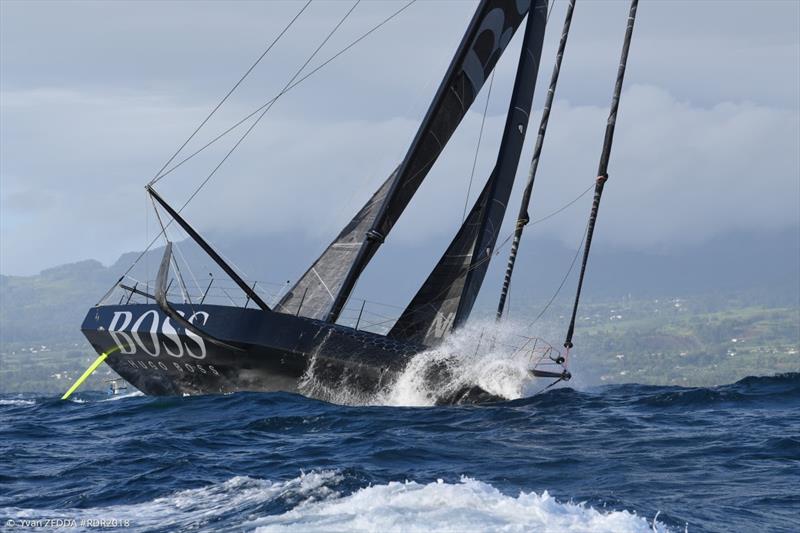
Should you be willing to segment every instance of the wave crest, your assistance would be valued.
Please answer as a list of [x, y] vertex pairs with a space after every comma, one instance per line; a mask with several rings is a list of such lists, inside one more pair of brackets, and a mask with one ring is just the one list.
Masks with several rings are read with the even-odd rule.
[[628, 511], [600, 511], [582, 504], [560, 503], [545, 491], [541, 494], [521, 492], [515, 497], [504, 494], [491, 485], [468, 477], [462, 477], [459, 483], [436, 482], [425, 484], [409, 481], [368, 486], [344, 496], [339, 491], [346, 477], [337, 471], [311, 472], [281, 483], [241, 476], [204, 487], [180, 491], [142, 503], [91, 508], [48, 510], [10, 508], [5, 510], [6, 517], [17, 521], [55, 515], [74, 517], [75, 521], [112, 519], [129, 522], [128, 531], [178, 531], [256, 530], [261, 532], [284, 531], [467, 531], [496, 530], [509, 531], [642, 533], [668, 531], [664, 524], [646, 519]]
[[439, 481], [423, 485], [412, 481], [396, 482], [363, 488], [348, 496], [317, 502], [303, 504], [281, 515], [266, 517], [253, 522], [259, 532], [301, 530], [307, 532], [326, 531], [485, 531], [489, 530], [515, 532], [539, 531], [546, 532], [666, 532], [666, 526], [657, 522], [649, 523], [645, 519], [627, 511], [602, 512], [580, 504], [558, 502], [545, 491], [541, 494], [521, 492], [515, 497], [505, 495], [489, 484], [463, 476], [459, 483], [452, 484]]

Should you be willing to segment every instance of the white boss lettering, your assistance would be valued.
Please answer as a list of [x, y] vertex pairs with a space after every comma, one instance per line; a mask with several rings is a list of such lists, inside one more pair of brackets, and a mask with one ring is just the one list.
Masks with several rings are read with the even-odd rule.
[[[121, 354], [132, 354], [136, 351], [133, 340], [129, 334], [120, 331], [128, 327], [133, 317], [132, 313], [128, 311], [116, 311], [113, 316], [111, 323], [108, 329], [109, 333], [117, 346]], [[122, 325], [117, 324], [122, 316], [123, 318], [124, 316]]]
[[170, 318], [168, 316], [164, 322], [162, 327], [162, 331], [165, 337], [171, 341], [178, 349], [177, 353], [170, 350], [167, 343], [164, 344], [164, 349], [167, 354], [173, 357], [179, 358], [183, 356], [184, 350], [183, 344], [180, 340], [177, 332], [170, 322]]
[[[204, 359], [206, 355], [206, 348], [202, 338], [192, 331], [186, 330], [186, 335], [196, 343], [200, 349], [200, 353], [198, 355], [190, 349], [188, 345], [186, 346], [186, 350], [189, 356], [198, 359]], [[202, 311], [197, 311], [188, 320], [190, 323], [195, 324], [195, 317], [202, 317], [202, 323], [198, 325], [205, 325], [209, 317], [209, 313]]]
[[[205, 359], [207, 352], [203, 338], [195, 332], [186, 329], [183, 339], [172, 323], [169, 317], [165, 317], [163, 322], [160, 322], [160, 315], [156, 310], [150, 309], [134, 320], [133, 313], [129, 311], [114, 311], [108, 331], [121, 354], [129, 355], [137, 353], [137, 347], [152, 357], [158, 357], [162, 350], [171, 357], [180, 358], [185, 354], [192, 358], [200, 360]], [[189, 323], [205, 326], [211, 316], [204, 311], [197, 311], [188, 318]], [[181, 316], [185, 316], [184, 312], [178, 311]], [[150, 342], [145, 342], [143, 336]], [[130, 327], [128, 332], [124, 331]]]
[[[139, 317], [132, 327], [132, 334], [140, 348], [150, 355], [156, 357], [159, 355], [161, 346], [158, 339], [157, 333], [159, 317], [157, 312], [154, 310], [149, 310]], [[149, 331], [153, 347], [153, 351], [150, 351], [139, 335], [140, 328], [148, 316], [152, 316], [152, 320]]]

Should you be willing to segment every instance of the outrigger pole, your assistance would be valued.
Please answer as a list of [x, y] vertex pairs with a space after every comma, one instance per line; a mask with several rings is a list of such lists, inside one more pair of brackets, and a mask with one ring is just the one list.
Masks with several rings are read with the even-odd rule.
[[600, 202], [605, 183], [608, 178], [608, 167], [620, 98], [635, 18], [638, 4], [638, 0], [632, 0], [626, 30], [617, 77], [613, 94], [597, 176], [595, 184], [595, 190], [587, 230], [586, 239], [581, 268], [571, 317], [564, 344], [568, 354], [573, 345], [572, 341], [578, 307], [594, 230]]
[[109, 351], [100, 355], [75, 382], [61, 398], [61, 400], [67, 400], [83, 383], [105, 360], [112, 351]]
[[560, 71], [561, 64], [568, 37], [574, 8], [576, 0], [569, 0], [567, 11], [557, 52], [556, 60], [551, 77], [550, 85], [547, 94], [542, 114], [535, 146], [529, 170], [527, 183], [524, 191], [508, 261], [496, 316], [497, 321], [502, 318], [517, 254], [523, 230], [530, 220], [528, 209], [541, 153]]

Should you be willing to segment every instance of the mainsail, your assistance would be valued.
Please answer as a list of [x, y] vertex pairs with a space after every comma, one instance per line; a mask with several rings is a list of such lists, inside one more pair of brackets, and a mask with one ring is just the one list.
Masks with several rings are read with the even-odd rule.
[[463, 118], [515, 32], [529, 10], [531, 0], [482, 0], [477, 9], [436, 94], [403, 161], [331, 244], [281, 300], [278, 307], [283, 312], [334, 322], [338, 317], [358, 278], [398, 219]]
[[542, 49], [547, 13], [546, 0], [536, 0], [534, 7], [530, 10], [512, 94], [496, 165], [482, 192], [447, 250], [390, 332], [389, 336], [430, 345], [438, 343], [450, 330], [464, 323], [469, 316], [483, 281], [500, 229], [515, 177], [527, 127]]

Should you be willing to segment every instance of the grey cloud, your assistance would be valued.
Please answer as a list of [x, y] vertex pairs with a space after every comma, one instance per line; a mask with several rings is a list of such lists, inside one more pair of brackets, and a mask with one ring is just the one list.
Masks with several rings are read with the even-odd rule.
[[[122, 252], [144, 246], [146, 224], [152, 236], [156, 221], [148, 214], [142, 186], [299, 6], [294, 3], [3, 3], [0, 146], [0, 271], [26, 274], [57, 263], [94, 257], [110, 263]], [[650, 2], [640, 10], [598, 239], [629, 248], [670, 247], [742, 227], [780, 227], [799, 223], [798, 6], [793, 2], [728, 4], [723, 11], [716, 2]], [[321, 242], [331, 238], [402, 157], [473, 8], [470, 2], [421, 2], [282, 100], [186, 212], [201, 229], [256, 234], [293, 234]], [[565, 203], [591, 183], [599, 153], [627, 2], [583, 2], [578, 8], [536, 188], [533, 218]], [[483, 93], [391, 237], [398, 240], [448, 239], [460, 222], [484, 98]], [[208, 127], [207, 137], [253, 109], [276, 91], [349, 3], [318, 3], [298, 28]], [[518, 48], [515, 42], [499, 66], [472, 198], [492, 167]], [[159, 184], [164, 195], [179, 205], [231, 145], [231, 137]], [[365, 2], [322, 58], [403, 4]], [[535, 230], [574, 245], [581, 233], [589, 205], [585, 202]], [[537, 98], [541, 103], [556, 37], [551, 26]], [[533, 139], [529, 138], [518, 178], [524, 179]], [[558, 2], [551, 19], [560, 22], [562, 3]]]

